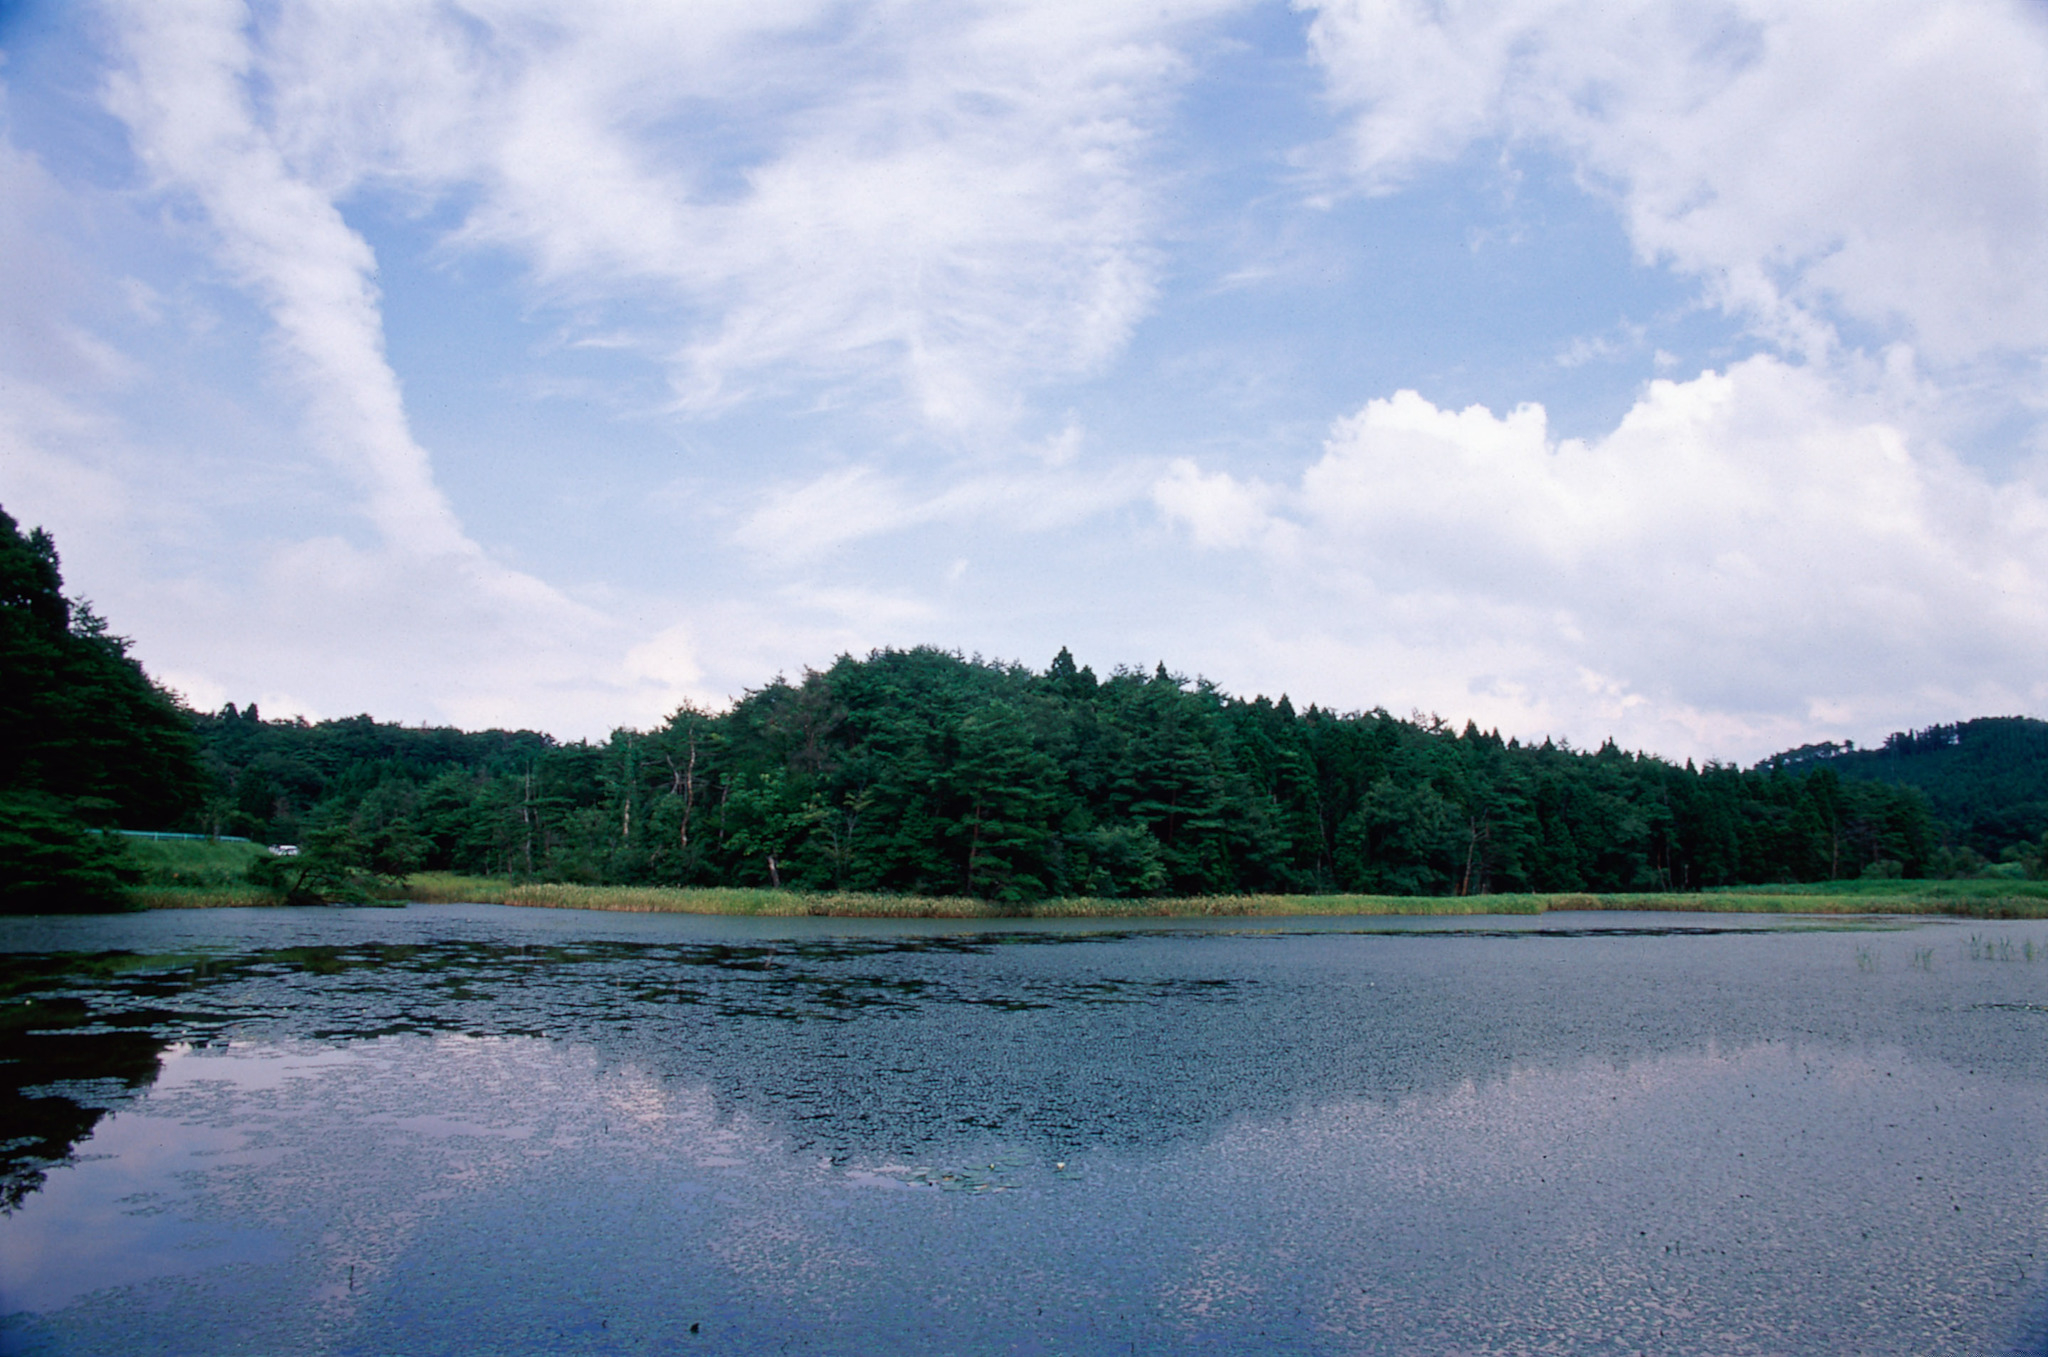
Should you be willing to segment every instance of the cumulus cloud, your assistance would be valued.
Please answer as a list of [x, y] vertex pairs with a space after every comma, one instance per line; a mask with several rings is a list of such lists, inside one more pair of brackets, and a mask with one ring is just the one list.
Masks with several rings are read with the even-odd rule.
[[1593, 190], [1613, 195], [1639, 253], [1707, 278], [1720, 301], [1755, 320], [1770, 337], [1818, 356], [1835, 342], [1834, 322], [1846, 320], [1913, 343], [1938, 364], [2048, 346], [2048, 127], [2048, 16], [2024, 0], [1870, 0], [1822, 5], [1800, 0], [1728, 0], [1681, 6], [1657, 0], [1330, 0], [1313, 5], [1312, 43], [1338, 106], [1351, 112], [1352, 168], [1372, 190], [1393, 191], [1425, 163], [1455, 157], [1476, 141], [1495, 139], [1563, 153]]
[[[1293, 603], [1263, 625], [1284, 651], [1335, 616], [1331, 637], [1397, 672], [1415, 701], [1491, 713], [1525, 731], [1537, 722], [1584, 739], [1619, 732], [1658, 748], [1769, 751], [1770, 741], [1817, 727], [1860, 735], [1872, 724], [2042, 706], [2048, 686], [2048, 501], [2025, 483], [1995, 485], [1937, 448], [1922, 446], [1813, 371], [1762, 356], [1687, 382], [1655, 381], [1613, 432], [1594, 441], [1552, 439], [1542, 408], [1442, 410], [1411, 390], [1373, 402], [1335, 427], [1321, 456], [1260, 523], [1249, 516], [1262, 491], [1184, 467], [1161, 483], [1159, 503], [1201, 542], [1261, 545]], [[1213, 504], [1235, 505], [1228, 533], [1216, 530]]]
[[1198, 546], [1243, 546], [1272, 533], [1281, 527], [1270, 515], [1269, 506], [1275, 498], [1272, 488], [1261, 483], [1240, 481], [1226, 473], [1204, 474], [1192, 460], [1175, 458], [1164, 477], [1154, 483], [1151, 498], [1162, 514], [1187, 526]]
[[[1350, 179], [1369, 193], [1403, 192], [1423, 169], [1487, 147], [1563, 158], [1586, 190], [1613, 203], [1640, 259], [1688, 274], [1775, 353], [1682, 382], [1654, 381], [1612, 433], [1587, 441], [1553, 439], [1542, 408], [1442, 410], [1412, 390], [1373, 402], [1335, 428], [1322, 457], [1269, 513], [1299, 530], [1299, 551], [1361, 618], [1349, 638], [1273, 637], [1313, 668], [1368, 657], [1425, 700], [1596, 737], [1613, 731], [1662, 748], [1760, 752], [1820, 733], [1868, 736], [1873, 726], [2043, 705], [2042, 586], [2048, 583], [2048, 523], [2038, 489], [1994, 480], [1949, 455], [1936, 432], [1984, 403], [2038, 419], [2038, 368], [2048, 330], [2048, 17], [2018, 0], [1877, 0], [1852, 6], [1759, 0], [1676, 6], [1653, 0], [1329, 0], [1312, 4], [1311, 47], [1343, 116]], [[1159, 502], [1200, 541], [1219, 541], [1214, 527], [1163, 492]], [[1267, 541], [1265, 528], [1238, 525], [1229, 540]], [[1210, 478], [1209, 501], [1229, 502], [1231, 488]]]

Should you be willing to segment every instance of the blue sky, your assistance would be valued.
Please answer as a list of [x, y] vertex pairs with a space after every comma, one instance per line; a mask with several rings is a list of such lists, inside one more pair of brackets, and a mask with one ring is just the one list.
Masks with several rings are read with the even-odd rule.
[[1152, 663], [1305, 704], [1429, 711], [1513, 732], [1743, 761], [1789, 745], [1995, 712], [2047, 713], [2048, 20], [2038, 6], [1977, 0], [1253, 4], [569, 3], [132, 3], [0, 6], [0, 505], [58, 535], [68, 577], [193, 704], [599, 734], [874, 647], [928, 643], [1042, 666], [1062, 644], [1099, 669]]

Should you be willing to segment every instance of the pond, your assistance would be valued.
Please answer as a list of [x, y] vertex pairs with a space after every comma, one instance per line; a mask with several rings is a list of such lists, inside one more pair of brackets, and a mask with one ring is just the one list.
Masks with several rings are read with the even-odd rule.
[[2042, 1353], [2048, 1342], [2048, 924], [1600, 913], [1519, 918], [1010, 923], [727, 919], [417, 905], [403, 910], [183, 911], [112, 917], [0, 920], [6, 980], [0, 1350], [8, 1353], [473, 1352]]

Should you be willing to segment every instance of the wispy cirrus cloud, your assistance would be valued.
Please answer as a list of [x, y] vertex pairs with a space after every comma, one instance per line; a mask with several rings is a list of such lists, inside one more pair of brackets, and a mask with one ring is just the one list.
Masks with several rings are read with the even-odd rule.
[[[672, 700], [704, 675], [672, 621], [658, 646], [631, 641], [631, 621], [485, 553], [458, 518], [413, 427], [384, 339], [377, 258], [345, 214], [366, 196], [455, 212], [440, 237], [444, 251], [510, 256], [523, 270], [532, 304], [559, 310], [573, 338], [622, 345], [668, 375], [680, 412], [717, 411], [768, 393], [888, 411], [976, 456], [933, 489], [869, 465], [772, 490], [743, 521], [734, 542], [784, 565], [921, 524], [998, 516], [1012, 529], [1063, 522], [1142, 492], [1143, 475], [1057, 475], [1008, 433], [1031, 387], [1096, 371], [1118, 351], [1153, 299], [1157, 213], [1147, 141], [1187, 69], [1174, 43], [1220, 8], [855, 6], [802, 3], [659, 7], [486, 0], [436, 7], [378, 3], [253, 9], [231, 0], [115, 6], [106, 96], [158, 198], [184, 206], [226, 278], [261, 306], [304, 412], [303, 433], [355, 485], [375, 546], [331, 534], [274, 543], [254, 571], [270, 626], [257, 646], [215, 645], [217, 672], [302, 663], [343, 632], [431, 677], [442, 713], [517, 707], [482, 695], [508, 679], [558, 711]], [[807, 587], [800, 608], [874, 619], [876, 589]], [[1029, 464], [1019, 473], [984, 463], [989, 440]], [[196, 689], [223, 688], [202, 666], [180, 666]], [[928, 602], [884, 607], [888, 616], [930, 616]]]
[[372, 252], [324, 192], [295, 172], [259, 120], [246, 86], [257, 60], [233, 3], [129, 6], [118, 25], [127, 61], [108, 78], [108, 105], [129, 127], [139, 157], [160, 188], [196, 200], [210, 229], [217, 256], [240, 284], [262, 300], [313, 408], [309, 426], [341, 465], [356, 473], [367, 498], [366, 511], [392, 548], [426, 554], [475, 552], [434, 483], [428, 457], [410, 435], [396, 378], [384, 356]]
[[[273, 544], [262, 554], [253, 595], [197, 602], [194, 624], [219, 636], [226, 611], [252, 605], [264, 625], [212, 655], [213, 673], [269, 666], [299, 672], [295, 692], [321, 706], [318, 656], [352, 644], [361, 660], [418, 676], [398, 686], [404, 710], [472, 723], [510, 719], [538, 693], [550, 692], [556, 710], [587, 720], [604, 708], [638, 707], [648, 717], [678, 700], [698, 673], [669, 643], [670, 673], [653, 675], [642, 651], [606, 667], [590, 663], [591, 652], [623, 652], [630, 641], [620, 621], [490, 557], [468, 536], [436, 482], [430, 458], [412, 434], [398, 379], [386, 356], [372, 250], [343, 218], [330, 192], [294, 165], [258, 108], [259, 57], [238, 4], [198, 0], [184, 5], [129, 5], [118, 13], [123, 59], [108, 77], [106, 102], [128, 127], [139, 160], [161, 194], [196, 205], [215, 260], [260, 304], [276, 331], [276, 348], [305, 404], [306, 436], [354, 482], [376, 541], [368, 547], [334, 535]], [[202, 669], [188, 681], [196, 688], [219, 687]]]
[[999, 533], [1012, 542], [1073, 527], [1108, 511], [1144, 498], [1150, 483], [1150, 468], [1140, 463], [1122, 463], [1104, 468], [1078, 470], [1057, 463], [992, 470], [973, 470], [935, 482], [888, 474], [862, 464], [840, 467], [804, 481], [771, 488], [731, 534], [735, 544], [784, 567], [808, 565], [867, 539], [935, 524], [972, 527]]
[[634, 306], [638, 343], [668, 371], [679, 407], [705, 410], [821, 380], [873, 392], [884, 381], [933, 429], [972, 436], [1015, 415], [1020, 389], [1097, 370], [1120, 349], [1155, 294], [1158, 209], [1147, 145], [1188, 68], [1174, 42], [1227, 4], [973, 5], [832, 4], [566, 5], [546, 0], [474, 0], [448, 5], [299, 6], [252, 26], [249, 47], [269, 91], [261, 110], [282, 154], [331, 197], [378, 184], [463, 201], [452, 247], [503, 249], [524, 263], [545, 293], [568, 305]]

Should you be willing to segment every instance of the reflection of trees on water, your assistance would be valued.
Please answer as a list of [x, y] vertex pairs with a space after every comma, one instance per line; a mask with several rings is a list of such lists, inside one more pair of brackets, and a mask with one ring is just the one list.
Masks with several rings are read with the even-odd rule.
[[47, 1169], [66, 1160], [110, 1112], [156, 1082], [164, 1052], [175, 1042], [205, 1043], [217, 1037], [234, 1015], [191, 1006], [197, 992], [240, 979], [261, 955], [227, 959], [187, 954], [156, 956], [120, 951], [0, 954], [0, 1124], [0, 1212], [11, 1212], [41, 1186]]
[[[1913, 982], [1920, 971], [1841, 964], [1850, 941], [1824, 928], [1802, 937], [1699, 925], [1533, 931], [1480, 926], [1388, 930], [1378, 939], [1275, 933], [1033, 932], [731, 941], [417, 938], [165, 957], [112, 952], [0, 956], [0, 1205], [17, 1203], [122, 1100], [149, 1086], [168, 1043], [208, 1043], [230, 1033], [333, 1045], [407, 1035], [533, 1036], [593, 1050], [605, 1064], [713, 1089], [721, 1102], [788, 1132], [801, 1151], [862, 1156], [942, 1154], [948, 1145], [985, 1141], [1063, 1151], [1085, 1146], [1163, 1149], [1244, 1118], [1271, 1119], [1337, 1100], [1391, 1102], [1524, 1068], [1599, 1058], [1614, 1062], [1801, 1033], [1810, 1041], [1891, 1042], [1926, 1058], [2038, 1078], [2039, 1046], [2015, 1041], [1957, 1049], [1968, 1034], [1940, 1017], [1954, 996]], [[2006, 984], [1975, 997], [1998, 1002], [2031, 998]]]
[[0, 1062], [0, 1212], [11, 1212], [42, 1184], [47, 1168], [66, 1159], [110, 1109], [154, 1081], [169, 1039], [144, 1026], [101, 1029], [87, 1003], [74, 997], [9, 1001], [0, 1016], [0, 1043], [8, 1053]]
[[[91, 1132], [105, 1112], [150, 1085], [171, 1042], [207, 1043], [232, 1031], [333, 1044], [409, 1035], [533, 1036], [596, 1047], [611, 1061], [710, 1086], [766, 1121], [797, 1127], [806, 1148], [907, 1151], [956, 1138], [1149, 1143], [1196, 1133], [1216, 1117], [1248, 1109], [1241, 1045], [1205, 1038], [1198, 1012], [1240, 1003], [1246, 985], [1221, 974], [1124, 973], [1110, 957], [1116, 935], [988, 935], [649, 945], [591, 940], [524, 944], [450, 939], [303, 946], [199, 957], [109, 953], [0, 956], [11, 1058], [0, 1062], [7, 1202], [19, 1204]], [[1160, 1053], [1148, 1034], [1170, 1033], [1168, 1063], [1197, 1075], [1146, 1087], [1131, 1063]], [[1044, 1048], [1070, 1045], [1077, 1025], [1093, 1034], [1093, 1050], [1053, 1056]]]

